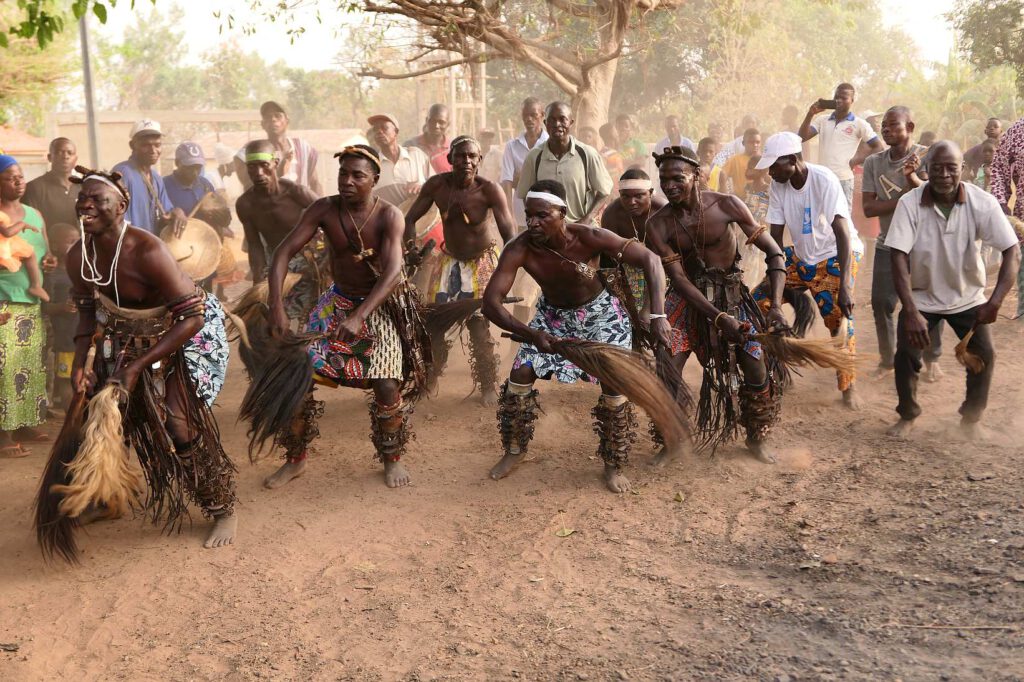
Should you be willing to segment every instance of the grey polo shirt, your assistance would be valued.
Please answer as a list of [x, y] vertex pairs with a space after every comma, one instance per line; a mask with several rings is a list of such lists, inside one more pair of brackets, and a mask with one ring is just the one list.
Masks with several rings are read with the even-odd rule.
[[613, 185], [600, 153], [570, 136], [570, 149], [559, 159], [549, 149], [550, 141], [534, 148], [526, 155], [515, 196], [524, 200], [531, 186], [538, 180], [556, 180], [565, 187], [567, 195], [567, 219], [571, 222], [578, 222], [583, 218], [597, 196], [608, 196], [611, 192]]

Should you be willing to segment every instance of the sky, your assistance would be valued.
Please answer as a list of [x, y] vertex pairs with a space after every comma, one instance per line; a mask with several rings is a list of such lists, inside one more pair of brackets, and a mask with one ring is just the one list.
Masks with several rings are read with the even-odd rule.
[[[306, 32], [302, 38], [291, 45], [283, 25], [275, 22], [262, 25], [254, 36], [247, 36], [238, 28], [219, 33], [223, 22], [213, 17], [215, 11], [241, 18], [248, 14], [250, 0], [209, 0], [202, 2], [177, 2], [185, 11], [190, 59], [198, 63], [201, 54], [211, 47], [227, 40], [236, 40], [247, 51], [265, 50], [268, 45], [274, 45], [274, 54], [288, 63], [312, 70], [333, 69], [337, 51], [324, 46], [340, 45], [332, 32], [337, 20], [333, 17], [324, 24], [316, 24], [313, 11], [299, 10]], [[953, 31], [942, 15], [953, 8], [954, 0], [880, 0], [883, 24], [892, 27], [902, 27], [916, 42], [922, 57], [927, 61], [945, 62], [954, 41]], [[129, 2], [121, 2], [111, 11], [106, 25], [91, 24], [97, 34], [117, 38], [133, 20]], [[147, 0], [135, 0], [138, 7], [147, 7]], [[330, 7], [334, 4], [329, 0], [321, 0], [321, 6]], [[170, 4], [170, 0], [158, 0], [159, 5]], [[272, 0], [263, 0], [265, 4], [271, 4]]]

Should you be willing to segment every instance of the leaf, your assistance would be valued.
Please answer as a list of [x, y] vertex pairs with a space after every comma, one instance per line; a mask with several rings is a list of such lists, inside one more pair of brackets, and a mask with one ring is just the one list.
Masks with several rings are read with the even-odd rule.
[[93, 12], [100, 22], [101, 24], [105, 24], [107, 19], [107, 10], [106, 6], [98, 2], [93, 5]]
[[575, 533], [575, 529], [564, 527], [556, 531], [555, 535], [559, 537], [567, 537]]
[[681, 492], [677, 492], [673, 498], [675, 502], [681, 503], [685, 501], [685, 495]]

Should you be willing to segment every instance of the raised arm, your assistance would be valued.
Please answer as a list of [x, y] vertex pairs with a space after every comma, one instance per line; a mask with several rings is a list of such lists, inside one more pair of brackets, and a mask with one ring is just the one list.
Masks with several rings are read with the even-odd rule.
[[817, 101], [810, 106], [800, 127], [798, 133], [805, 142], [816, 136], [818, 132], [812, 125], [812, 121], [816, 116], [825, 110], [817, 106]]

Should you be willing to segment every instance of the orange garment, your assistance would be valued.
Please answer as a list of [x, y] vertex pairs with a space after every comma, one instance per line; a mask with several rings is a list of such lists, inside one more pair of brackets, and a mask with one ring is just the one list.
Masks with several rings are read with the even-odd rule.
[[[751, 157], [743, 152], [732, 156], [727, 160], [722, 169], [724, 176], [720, 183], [719, 191], [724, 192], [730, 192], [742, 198], [746, 196], [745, 188], [747, 184], [746, 173], [749, 161]], [[722, 185], [722, 180], [727, 180], [731, 185]]]

